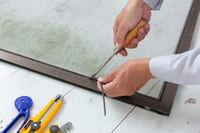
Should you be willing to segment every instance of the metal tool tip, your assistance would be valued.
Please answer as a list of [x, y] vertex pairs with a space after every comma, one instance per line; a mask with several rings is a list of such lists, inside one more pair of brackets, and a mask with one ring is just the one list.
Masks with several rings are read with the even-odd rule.
[[89, 78], [91, 79], [95, 79], [96, 74], [94, 74]]
[[70, 132], [73, 128], [73, 126], [71, 122], [67, 122], [67, 123], [63, 125], [60, 129], [61, 133], [66, 133]]

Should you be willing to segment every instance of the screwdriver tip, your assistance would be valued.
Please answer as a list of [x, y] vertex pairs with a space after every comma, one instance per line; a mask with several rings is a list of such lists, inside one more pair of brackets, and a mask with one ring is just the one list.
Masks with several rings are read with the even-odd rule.
[[94, 80], [96, 80], [95, 76], [97, 75], [93, 75], [89, 77], [89, 79]]

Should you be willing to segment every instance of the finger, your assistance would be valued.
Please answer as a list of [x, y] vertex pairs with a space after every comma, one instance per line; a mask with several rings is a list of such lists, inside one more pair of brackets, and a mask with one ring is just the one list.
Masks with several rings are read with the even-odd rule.
[[98, 78], [98, 82], [105, 84], [111, 82], [112, 81], [114, 77], [114, 73], [113, 72], [103, 77]]
[[126, 46], [126, 48], [131, 48], [129, 49], [136, 48], [138, 43], [138, 39], [136, 38], [134, 38], [131, 42], [131, 43]]
[[120, 52], [121, 55], [123, 56], [127, 56], [128, 54], [125, 48], [123, 48]]
[[119, 97], [120, 96], [116, 93], [106, 93], [106, 96], [113, 98], [115, 97]]
[[144, 28], [145, 27], [141, 27], [138, 31], [138, 35], [137, 36], [139, 42], [140, 40], [141, 42], [142, 38], [143, 40], [146, 34], [146, 32]]
[[105, 88], [104, 91], [106, 95], [106, 96], [111, 97], [116, 97], [120, 96], [122, 92], [119, 91], [116, 86], [117, 86], [116, 81], [117, 80], [113, 81], [110, 83], [105, 85], [104, 88]]
[[101, 88], [100, 83], [101, 82], [97, 81], [97, 86], [99, 90], [100, 92], [101, 90]]
[[123, 24], [123, 25], [118, 27], [118, 31], [116, 35], [116, 45], [117, 43], [116, 47], [121, 48], [123, 45], [125, 38], [126, 35], [129, 30], [128, 28], [130, 28], [128, 26]]
[[110, 82], [106, 84], [103, 85], [103, 88], [104, 92], [106, 95], [109, 94], [113, 93], [114, 90], [116, 85], [115, 84], [113, 81], [111, 82]]
[[[114, 90], [110, 89], [109, 85], [106, 89], [105, 85], [103, 85], [103, 89], [106, 96], [111, 97], [112, 97], [113, 91]], [[103, 91], [101, 89], [101, 83], [99, 81], [97, 82], [99, 91]], [[108, 84], [109, 84], [109, 83], [108, 82]]]
[[116, 37], [118, 26], [118, 20], [117, 18], [113, 27], [113, 40], [115, 46], [116, 44]]
[[146, 32], [146, 35], [148, 33], [150, 29], [150, 25], [148, 23], [144, 25], [144, 28]]
[[143, 12], [142, 18], [145, 19], [146, 22], [148, 23], [150, 21], [151, 15], [151, 11], [149, 9], [145, 9]]

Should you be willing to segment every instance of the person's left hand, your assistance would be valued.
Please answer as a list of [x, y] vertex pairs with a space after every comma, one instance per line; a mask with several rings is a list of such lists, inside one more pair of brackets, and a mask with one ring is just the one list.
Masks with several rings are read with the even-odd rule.
[[154, 78], [151, 73], [149, 69], [149, 63], [150, 59], [149, 58], [147, 59], [143, 59], [133, 60], [127, 61], [127, 62], [123, 64], [114, 71], [106, 76], [98, 79], [98, 86], [99, 90], [101, 90], [100, 85], [100, 83], [104, 83], [103, 84], [104, 93], [109, 97], [127, 96], [131, 96], [132, 95], [136, 92], [142, 87], [144, 86], [146, 82], [152, 78]]

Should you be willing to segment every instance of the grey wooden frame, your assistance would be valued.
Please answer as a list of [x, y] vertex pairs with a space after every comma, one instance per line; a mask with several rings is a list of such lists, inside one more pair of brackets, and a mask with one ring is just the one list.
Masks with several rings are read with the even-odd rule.
[[[30, 70], [55, 78], [72, 84], [82, 87], [95, 92], [100, 93], [97, 88], [96, 84], [96, 80], [90, 79], [87, 77], [58, 67], [47, 64], [44, 63], [36, 60], [13, 53], [2, 49], [0, 49], [0, 59], [6, 62], [12, 63], [12, 64], [23, 67]], [[159, 99], [154, 98], [144, 95], [137, 93], [135, 95], [127, 97], [122, 97], [116, 98], [116, 99], [124, 102], [142, 107], [146, 109], [160, 113], [160, 114], [169, 115], [172, 107], [176, 92], [177, 88], [177, 86], [178, 85], [166, 82], [165, 83], [163, 90]], [[192, 37], [198, 16], [200, 8], [200, 0], [193, 0], [193, 3], [189, 14], [181, 37], [177, 49], [176, 53], [180, 53], [185, 51], [189, 49]]]

